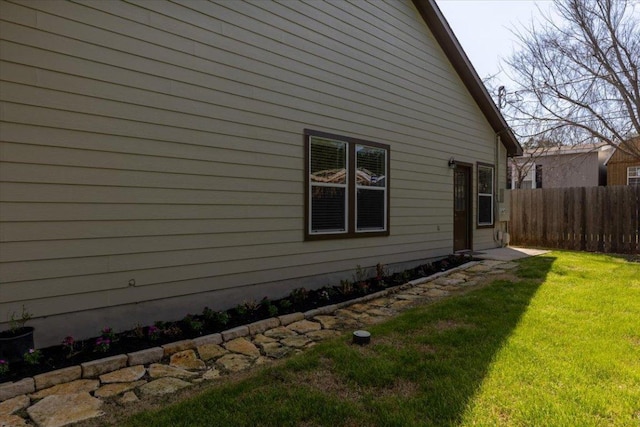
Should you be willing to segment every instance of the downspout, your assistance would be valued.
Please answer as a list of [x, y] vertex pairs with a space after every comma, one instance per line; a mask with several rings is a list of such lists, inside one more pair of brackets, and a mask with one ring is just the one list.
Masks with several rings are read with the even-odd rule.
[[[501, 246], [503, 246], [502, 237], [502, 228], [498, 221], [499, 217], [499, 201], [498, 203], [499, 195], [499, 167], [500, 161], [499, 150], [499, 146], [501, 143], [501, 139], [499, 133], [495, 133], [494, 160], [495, 168], [494, 187], [493, 208], [494, 222], [494, 226], [493, 239], [495, 243], [500, 243]], [[496, 230], [496, 225], [498, 226]]]

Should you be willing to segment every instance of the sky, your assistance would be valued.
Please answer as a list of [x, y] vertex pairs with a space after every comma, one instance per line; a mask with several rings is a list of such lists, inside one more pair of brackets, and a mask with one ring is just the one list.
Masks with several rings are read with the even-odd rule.
[[505, 74], [500, 72], [500, 65], [501, 59], [509, 57], [513, 51], [517, 49], [517, 39], [512, 31], [529, 27], [532, 21], [538, 22], [542, 19], [540, 11], [547, 12], [553, 7], [553, 0], [435, 0], [478, 73], [482, 79], [497, 74], [495, 84], [505, 84], [508, 90], [509, 81]]

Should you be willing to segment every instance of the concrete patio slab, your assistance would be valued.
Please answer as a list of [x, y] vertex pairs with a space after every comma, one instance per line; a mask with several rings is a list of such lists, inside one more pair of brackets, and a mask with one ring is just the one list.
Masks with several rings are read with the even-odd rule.
[[489, 249], [473, 253], [473, 258], [488, 260], [509, 261], [545, 254], [550, 252], [549, 250], [515, 247], [509, 246], [509, 247]]

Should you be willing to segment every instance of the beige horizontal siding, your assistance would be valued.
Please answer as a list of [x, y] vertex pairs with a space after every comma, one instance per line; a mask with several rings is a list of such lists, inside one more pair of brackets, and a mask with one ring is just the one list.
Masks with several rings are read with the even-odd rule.
[[260, 232], [269, 231], [298, 231], [300, 227], [299, 222], [302, 212], [290, 209], [281, 208], [279, 213], [273, 210], [268, 211], [273, 215], [268, 218], [262, 217], [264, 212], [246, 210], [242, 218], [205, 219], [139, 220], [113, 221], [45, 221], [47, 220], [15, 222], [6, 225], [0, 224], [0, 241], [11, 242], [38, 240], [70, 240], [75, 239], [149, 236], [192, 235]]
[[[215, 169], [226, 167], [225, 174], [239, 176], [250, 176], [254, 168], [246, 166], [261, 166], [263, 171], [279, 170], [299, 170], [299, 152], [285, 146], [285, 150], [274, 144], [267, 146], [262, 139], [226, 135], [216, 140], [201, 138], [195, 138], [196, 134], [189, 134], [186, 142], [170, 141], [159, 139], [144, 139], [139, 137], [90, 132], [86, 129], [60, 129], [47, 126], [3, 122], [2, 140], [20, 143], [15, 145], [3, 144], [3, 156], [33, 163], [43, 162], [40, 150], [47, 150], [78, 149], [78, 151], [58, 151], [61, 155], [50, 156], [45, 160], [49, 164], [58, 164], [83, 166], [87, 164], [82, 155], [91, 156], [91, 152], [100, 152], [90, 158], [94, 167], [114, 168], [121, 166], [121, 162], [134, 163], [138, 170], [165, 170], [169, 172], [201, 171], [211, 173], [211, 161], [215, 161]], [[17, 107], [23, 115], [28, 115], [30, 110]], [[85, 116], [79, 116], [77, 123], [84, 123]], [[109, 144], [110, 151], [105, 151], [105, 144]], [[37, 117], [39, 122], [47, 119], [43, 117]], [[240, 170], [235, 165], [243, 165]], [[269, 148], [273, 153], [264, 151]]]
[[239, 192], [234, 190], [195, 190], [156, 188], [124, 187], [75, 185], [43, 184], [2, 183], [0, 189], [5, 200], [12, 202], [89, 203], [143, 203], [158, 204], [169, 201], [175, 204], [194, 204], [199, 205], [206, 204], [249, 205], [280, 205], [299, 206], [301, 190], [298, 194], [289, 194], [283, 193], [278, 195], [263, 193], [257, 183], [254, 191]]
[[[110, 264], [119, 262], [117, 257], [76, 258], [59, 261], [44, 261], [9, 264], [11, 272], [10, 278], [12, 282], [2, 286], [7, 290], [0, 298], [0, 302], [10, 302], [29, 298], [34, 293], [38, 293], [40, 297], [102, 291], [111, 291], [115, 289], [129, 288], [129, 279], [135, 278], [137, 287], [153, 287], [154, 291], [165, 293], [154, 294], [154, 298], [170, 297], [176, 291], [164, 285], [171, 282], [185, 282], [179, 289], [186, 294], [215, 289], [222, 285], [218, 281], [219, 276], [230, 274], [238, 275], [240, 279], [248, 273], [258, 273], [269, 274], [291, 270], [296, 278], [311, 275], [304, 270], [312, 265], [319, 270], [317, 274], [324, 273], [308, 255], [304, 253], [280, 256], [277, 249], [265, 251], [264, 247], [257, 245], [242, 252], [241, 248], [221, 248], [211, 262], [198, 263], [195, 254], [184, 251], [173, 255], [184, 257], [189, 261], [180, 263], [169, 256], [165, 257], [164, 262], [158, 262], [162, 254], [146, 257], [148, 265], [136, 264], [136, 270], [127, 270], [112, 272], [107, 271]], [[390, 248], [393, 257], [408, 253], [414, 254], [424, 250], [422, 241], [397, 244], [387, 247], [370, 243], [360, 248], [367, 251], [367, 257], [387, 257]], [[334, 249], [314, 253], [337, 271], [356, 268], [352, 265], [344, 265], [352, 258], [346, 257], [353, 249], [346, 248]], [[48, 277], [47, 286], [43, 288], [43, 281], [38, 279], [39, 274]], [[69, 268], [73, 268], [74, 276], [64, 276]], [[20, 280], [32, 275], [36, 279]], [[207, 283], [201, 281], [208, 278], [213, 281]], [[130, 262], [123, 257], [123, 262]]]
[[[209, 277], [184, 281], [166, 282], [160, 285], [154, 286], [151, 291], [146, 285], [132, 287], [124, 284], [120, 289], [115, 289], [104, 292], [91, 292], [86, 283], [93, 284], [104, 279], [104, 274], [98, 277], [84, 276], [62, 280], [66, 288], [69, 283], [77, 285], [78, 289], [84, 289], [87, 293], [62, 294], [48, 298], [35, 299], [29, 300], [29, 309], [35, 312], [47, 312], [51, 306], [60, 307], [58, 313], [71, 313], [78, 306], [94, 311], [103, 307], [106, 299], [112, 306], [126, 304], [133, 300], [149, 300], [149, 294], [153, 293], [154, 300], [175, 295], [176, 289], [181, 289], [185, 294], [198, 293], [199, 289], [213, 290], [247, 286], [257, 283], [261, 283], [267, 273], [277, 276], [284, 273], [302, 279], [311, 275], [325, 274], [328, 269], [335, 271], [356, 272], [353, 263], [365, 266], [369, 258], [363, 257], [331, 262], [305, 264], [291, 268], [244, 272], [243, 266], [247, 265], [246, 261], [235, 262], [230, 264], [230, 271], [239, 270], [239, 274], [221, 275], [217, 276], [213, 279]], [[384, 255], [389, 264], [402, 262], [412, 259], [432, 258], [438, 256], [450, 246], [449, 237], [440, 241], [431, 241], [433, 247], [427, 250], [400, 252]], [[193, 310], [201, 310], [204, 305], [215, 303], [215, 299], [202, 299], [197, 307], [183, 307], [184, 311]], [[110, 276], [111, 281], [121, 281], [127, 284], [131, 275], [123, 274]], [[152, 312], [145, 321], [162, 320], [154, 317]], [[51, 279], [47, 284], [54, 285], [58, 279]], [[10, 304], [0, 304], [0, 308], [15, 306]], [[42, 289], [42, 283], [39, 283], [35, 293]], [[74, 307], [68, 304], [72, 294]], [[125, 321], [126, 326], [131, 327], [131, 323]], [[101, 299], [95, 298], [96, 294], [100, 295]]]
[[[26, 105], [17, 103], [9, 105], [2, 103], [5, 107], [2, 112], [3, 119], [14, 124], [19, 124], [49, 128], [61, 127], [67, 130], [98, 133], [104, 135], [112, 134], [117, 137], [123, 137], [148, 140], [156, 140], [160, 142], [179, 144], [176, 149], [185, 149], [184, 145], [194, 145], [215, 148], [215, 144], [220, 144], [225, 148], [229, 147], [234, 140], [239, 140], [243, 141], [238, 153], [245, 156], [252, 152], [252, 147], [256, 148], [256, 153], [262, 153], [267, 150], [269, 154], [293, 155], [300, 156], [301, 148], [285, 144], [264, 144], [265, 141], [287, 140], [293, 141], [292, 135], [288, 132], [248, 126], [230, 126], [235, 134], [216, 133], [217, 138], [213, 138], [211, 132], [168, 126], [161, 124], [152, 124], [114, 117], [104, 117], [73, 111], [65, 111]], [[301, 140], [299, 134], [295, 140]]]
[[[445, 164], [452, 155], [459, 161], [493, 163], [494, 138], [491, 129], [410, 1], [370, 2], [103, 2], [1, 1], [0, 82], [1, 99], [0, 238], [0, 312], [9, 312], [25, 302], [37, 317], [298, 278], [380, 263], [402, 263], [447, 254], [452, 248], [452, 173]], [[384, 238], [304, 242], [303, 131], [304, 127], [386, 143], [391, 146], [391, 236]], [[490, 245], [486, 231], [477, 240]]]
[[[264, 127], [278, 126], [279, 121], [294, 113], [301, 116], [300, 121], [304, 123], [312, 123], [317, 120], [318, 115], [329, 117], [342, 116], [355, 122], [359, 121], [365, 123], [370, 131], [380, 126], [380, 120], [390, 124], [396, 124], [401, 132], [410, 137], [418, 137], [424, 130], [443, 133], [449, 145], [453, 137], [464, 138], [471, 151], [479, 149], [478, 144], [468, 144], [481, 139], [472, 133], [460, 135], [460, 129], [467, 129], [459, 123], [455, 130], [439, 129], [419, 119], [409, 121], [398, 115], [396, 122], [390, 121], [392, 114], [381, 115], [377, 109], [372, 109], [371, 115], [367, 115], [360, 105], [356, 107], [358, 112], [350, 114], [342, 110], [328, 107], [324, 109], [315, 102], [308, 101], [306, 105], [299, 105], [283, 100], [284, 108], [278, 105], [254, 102], [248, 107], [246, 100], [240, 99], [232, 111], [229, 105], [222, 107], [206, 102], [198, 102], [191, 100], [180, 101], [173, 96], [165, 95], [144, 96], [135, 90], [118, 94], [122, 86], [102, 84], [88, 78], [83, 85], [79, 85], [77, 78], [46, 79], [49, 71], [43, 70], [37, 75], [40, 81], [59, 80], [50, 84], [51, 90], [44, 90], [36, 87], [7, 83], [2, 84], [3, 100], [23, 105], [37, 105], [80, 113], [132, 120], [146, 124], [154, 123], [207, 131], [215, 127], [216, 132], [227, 133], [234, 123]], [[6, 67], [10, 78], [17, 81], [24, 80], [25, 73], [20, 70], [14, 70], [15, 77], [11, 76], [12, 67]], [[424, 145], [408, 146], [410, 154], [424, 153], [425, 149]], [[65, 93], [62, 97], [59, 91], [66, 90], [71, 86], [83, 94]], [[252, 113], [241, 108], [253, 108], [258, 111], [269, 111], [268, 115]], [[136, 105], [126, 102], [127, 96], [135, 97]], [[433, 148], [451, 149], [444, 145]], [[304, 115], [302, 108], [310, 112]], [[300, 107], [293, 111], [291, 107]], [[229, 95], [225, 100], [233, 97]], [[454, 120], [454, 116], [447, 119]]]
[[[438, 100], [438, 108], [435, 108], [431, 105], [423, 106], [420, 112], [421, 114], [419, 118], [423, 120], [432, 120], [431, 115], [434, 114], [443, 114], [442, 110], [446, 109], [447, 104], [442, 102], [442, 98]], [[463, 121], [470, 117], [476, 116], [476, 114], [469, 115], [465, 114], [460, 115], [460, 112], [457, 108], [469, 108], [468, 103], [467, 104], [465, 99], [459, 104], [461, 105], [456, 105], [456, 109], [452, 109], [452, 111], [445, 111], [446, 113], [453, 114], [457, 114], [461, 117], [454, 116], [450, 118], [453, 120]], [[398, 105], [403, 105], [406, 112], [407, 108], [406, 107], [409, 97], [416, 97], [420, 99], [424, 98], [424, 94], [418, 92], [417, 94], [413, 91], [403, 94], [403, 97], [398, 96]], [[425, 108], [429, 108], [434, 111], [429, 110], [430, 115], [425, 118], [422, 114]], [[335, 91], [342, 88], [336, 88], [334, 83], [327, 88], [323, 87], [321, 88], [327, 90], [330, 88]], [[376, 88], [368, 87], [361, 92], [366, 93], [372, 90], [376, 91]], [[243, 50], [241, 46], [234, 46], [235, 50], [242, 52]], [[233, 75], [242, 74], [242, 72], [237, 70], [233, 70]], [[351, 81], [350, 91], [353, 92], [353, 82]], [[279, 73], [286, 73], [286, 70], [279, 70]], [[287, 79], [287, 81], [295, 81], [294, 77], [290, 78], [292, 79]], [[457, 82], [453, 86], [459, 90], [459, 86], [457, 87]], [[317, 80], [312, 80], [310, 81], [304, 83], [312, 83]], [[313, 100], [317, 107], [317, 99], [313, 99]], [[385, 95], [392, 95], [395, 93], [385, 93]], [[130, 65], [130, 61], [126, 61], [128, 67]], [[127, 44], [127, 49], [131, 49], [129, 44]], [[424, 92], [424, 88], [422, 87], [420, 92]], [[391, 112], [386, 111], [385, 114], [390, 114]], [[296, 88], [296, 92], [300, 90], [300, 88]], [[272, 93], [268, 94], [272, 97], [273, 95]], [[379, 103], [375, 106], [379, 108]], [[439, 89], [436, 85], [435, 90]], [[388, 102], [388, 98], [384, 101]], [[361, 104], [358, 108], [362, 108]], [[449, 96], [452, 94], [446, 94]], [[183, 66], [185, 64], [180, 64]], [[306, 78], [306, 73], [304, 77]]]
[[258, 212], [263, 217], [287, 218], [302, 212], [302, 206], [298, 206], [298, 211], [294, 210], [288, 206], [260, 206], [259, 210], [251, 205], [223, 205], [219, 204], [203, 205], [173, 205], [168, 203], [148, 204], [133, 204], [121, 203], [113, 204], [100, 202], [96, 204], [68, 203], [49, 203], [32, 202], [28, 203], [1, 203], [3, 221], [65, 221], [138, 220], [191, 219], [215, 219], [248, 218], [255, 219]]

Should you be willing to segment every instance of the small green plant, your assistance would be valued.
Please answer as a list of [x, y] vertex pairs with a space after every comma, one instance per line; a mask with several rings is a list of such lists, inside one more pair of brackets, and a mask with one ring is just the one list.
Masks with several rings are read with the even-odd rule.
[[278, 315], [279, 313], [278, 307], [274, 305], [269, 305], [267, 308], [268, 313], [270, 317], [274, 317]]
[[357, 291], [363, 294], [364, 294], [368, 293], [370, 286], [366, 281], [360, 281], [356, 283], [356, 285]]
[[386, 266], [380, 263], [379, 262], [376, 266], [376, 279], [379, 281], [383, 280], [383, 278], [389, 275], [389, 274], [388, 270]]
[[261, 302], [261, 305], [266, 308], [267, 311], [270, 317], [274, 317], [278, 315], [278, 307], [273, 304], [267, 297], [264, 297]]
[[262, 305], [257, 300], [253, 299], [251, 300], [245, 301], [243, 304], [249, 314], [256, 312], [260, 307]]
[[341, 294], [346, 295], [353, 293], [353, 284], [347, 279], [343, 280], [340, 280], [340, 286], [338, 289]]
[[292, 303], [289, 299], [283, 299], [279, 301], [279, 305], [282, 310], [285, 311], [292, 307], [293, 304]]
[[247, 309], [245, 305], [243, 304], [238, 304], [235, 308], [235, 310], [236, 314], [240, 317], [244, 317], [247, 313]]
[[101, 336], [97, 338], [95, 343], [94, 350], [95, 352], [104, 353], [108, 352], [111, 346], [111, 341], [109, 338], [105, 338]]
[[153, 325], [161, 331], [167, 327], [169, 326], [169, 324], [168, 322], [160, 321], [155, 321]]
[[326, 289], [322, 289], [318, 294], [318, 298], [323, 301], [329, 301], [330, 299], [330, 295], [328, 290]]
[[27, 364], [31, 365], [35, 365], [39, 364], [41, 359], [42, 359], [42, 352], [39, 350], [31, 348], [27, 352], [23, 354], [23, 359]]
[[75, 340], [72, 336], [68, 336], [63, 339], [63, 340], [61, 344], [63, 348], [67, 354], [66, 357], [68, 358], [72, 357], [75, 353]]
[[368, 273], [367, 274], [367, 269], [363, 268], [359, 265], [357, 265], [356, 268], [356, 272], [354, 278], [354, 282], [358, 283], [366, 281]]
[[297, 288], [292, 290], [290, 296], [292, 302], [297, 305], [302, 303], [307, 300], [308, 296], [308, 290], [303, 287], [299, 288]]
[[32, 314], [27, 311], [23, 304], [21, 313], [18, 318], [15, 312], [12, 313], [9, 322], [9, 329], [14, 333], [24, 327], [27, 322], [32, 318]]
[[108, 339], [112, 342], [116, 341], [117, 339], [115, 333], [111, 327], [106, 327], [101, 330], [101, 336], [104, 338]]
[[207, 306], [205, 306], [202, 312], [202, 315], [205, 320], [209, 322], [211, 322], [217, 312], [213, 310]]
[[159, 339], [161, 334], [161, 330], [156, 326], [152, 325], [147, 328], [147, 336], [151, 341], [155, 341]]
[[183, 323], [191, 330], [197, 333], [202, 331], [204, 327], [204, 323], [201, 321], [197, 319], [193, 316], [193, 315], [189, 314], [183, 318]]
[[0, 376], [3, 376], [7, 374], [10, 370], [9, 363], [4, 359], [0, 359]]
[[139, 324], [137, 324], [134, 329], [133, 328], [132, 334], [135, 338], [142, 339], [145, 337], [144, 331], [144, 327]]
[[102, 353], [108, 352], [112, 345], [117, 339], [115, 333], [111, 327], [104, 327], [101, 331], [101, 335], [96, 340], [94, 347], [94, 351]]
[[172, 322], [168, 322], [158, 321], [154, 324], [159, 330], [162, 335], [169, 337], [174, 337], [178, 336], [182, 334], [181, 328]]
[[176, 337], [182, 334], [182, 331], [180, 327], [175, 324], [173, 324], [167, 328], [163, 331], [164, 335], [171, 337]]
[[203, 316], [206, 321], [218, 325], [223, 326], [228, 323], [230, 319], [230, 315], [226, 312], [213, 310], [206, 306], [203, 311]]

